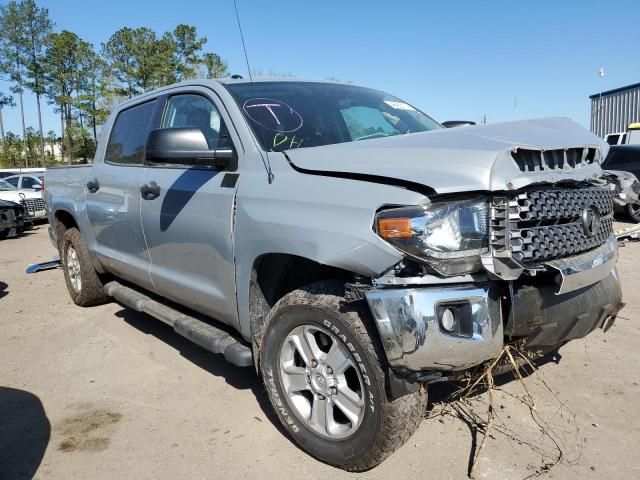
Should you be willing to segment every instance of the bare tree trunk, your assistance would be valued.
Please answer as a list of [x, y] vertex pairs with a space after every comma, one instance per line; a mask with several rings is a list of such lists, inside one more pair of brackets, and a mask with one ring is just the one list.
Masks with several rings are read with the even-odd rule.
[[19, 84], [19, 98], [21, 113], [22, 128], [23, 140], [24, 155], [25, 161], [25, 168], [29, 168], [28, 157], [28, 147], [26, 135], [25, 116], [24, 111], [23, 92], [22, 86], [23, 85]]
[[96, 89], [96, 82], [94, 77], [92, 84], [92, 96], [91, 100], [92, 104], [92, 115], [91, 117], [93, 133], [94, 143], [97, 147], [97, 137], [96, 114], [96, 100], [97, 96]]
[[77, 109], [80, 126], [80, 127], [82, 134], [83, 157], [83, 160], [86, 162], [85, 148], [86, 144], [86, 138], [84, 132], [84, 123], [82, 110], [80, 106], [80, 94], [78, 89], [76, 85], [76, 101], [78, 102], [78, 106]]
[[63, 107], [61, 104], [60, 108], [61, 108], [60, 112], [61, 130], [61, 145], [60, 143], [62, 161], [64, 164], [66, 150], [65, 147], [65, 134], [64, 113]]
[[4, 130], [2, 113], [2, 109], [0, 107], [0, 137], [3, 143], [4, 143], [5, 139], [5, 134]]
[[42, 119], [40, 99], [40, 94], [36, 94], [37, 105], [37, 109], [39, 125], [39, 137], [40, 147], [41, 163], [43, 167], [45, 164], [44, 140], [42, 124]]
[[[71, 104], [65, 104], [65, 123], [67, 146], [67, 151], [68, 155], [69, 163], [73, 163], [73, 148], [72, 141], [73, 143], [72, 130], [73, 124]], [[72, 93], [71, 91], [68, 96], [71, 97]]]
[[78, 104], [77, 110], [81, 129], [84, 130], [83, 117], [82, 110], [80, 106], [80, 94], [78, 89], [76, 87], [76, 100]]
[[[97, 132], [96, 119], [95, 112], [92, 118], [92, 122], [93, 132], [94, 142], [97, 146]], [[94, 113], [95, 111], [95, 103], [94, 101], [93, 107]], [[1, 122], [1, 117], [0, 120]]]

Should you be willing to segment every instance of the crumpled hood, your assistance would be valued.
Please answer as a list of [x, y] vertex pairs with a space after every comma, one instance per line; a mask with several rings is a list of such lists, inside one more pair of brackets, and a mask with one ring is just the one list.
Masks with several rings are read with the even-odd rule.
[[299, 170], [328, 174], [337, 172], [390, 178], [421, 184], [435, 190], [438, 194], [471, 191], [496, 191], [516, 189], [535, 183], [554, 183], [564, 180], [575, 180], [580, 181], [602, 175], [600, 165], [596, 162], [573, 169], [544, 169], [540, 171], [521, 171], [511, 154], [516, 149], [549, 150], [590, 147], [600, 149], [602, 144], [600, 139], [576, 123], [566, 118], [547, 118], [447, 129], [331, 145], [290, 150], [286, 152], [292, 164]]

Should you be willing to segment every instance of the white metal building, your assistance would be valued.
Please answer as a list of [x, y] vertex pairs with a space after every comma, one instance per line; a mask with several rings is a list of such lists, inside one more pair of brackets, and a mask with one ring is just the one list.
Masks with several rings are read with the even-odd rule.
[[635, 122], [640, 122], [640, 83], [637, 83], [623, 87], [594, 94], [590, 96], [591, 102], [591, 131], [602, 138], [611, 133], [625, 131], [629, 124]]

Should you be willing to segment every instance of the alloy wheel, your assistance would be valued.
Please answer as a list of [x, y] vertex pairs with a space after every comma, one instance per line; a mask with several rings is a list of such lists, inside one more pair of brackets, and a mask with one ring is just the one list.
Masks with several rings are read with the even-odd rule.
[[72, 287], [76, 293], [80, 293], [82, 286], [81, 268], [79, 258], [77, 252], [73, 246], [69, 244], [66, 254], [66, 265], [69, 278]]
[[302, 325], [293, 329], [286, 337], [282, 345], [279, 357], [281, 378], [283, 388], [296, 415], [311, 429], [322, 436], [331, 439], [343, 439], [353, 435], [361, 424], [365, 413], [364, 382], [353, 355], [338, 337], [327, 329], [314, 325]]

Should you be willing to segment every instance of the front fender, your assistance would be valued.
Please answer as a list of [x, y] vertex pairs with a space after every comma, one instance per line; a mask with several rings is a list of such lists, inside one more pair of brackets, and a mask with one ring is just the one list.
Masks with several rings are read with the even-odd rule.
[[306, 175], [287, 168], [275, 172], [275, 181], [271, 184], [267, 183], [263, 174], [249, 172], [243, 176], [239, 186], [236, 209], [235, 238], [237, 297], [241, 332], [245, 338], [250, 339], [249, 294], [252, 267], [256, 259], [266, 253], [283, 253], [305, 258], [321, 264], [346, 270], [366, 276], [376, 276], [400, 261], [404, 255], [379, 237], [373, 230], [375, 213], [382, 206], [428, 203], [426, 196], [397, 187], [355, 180]]

